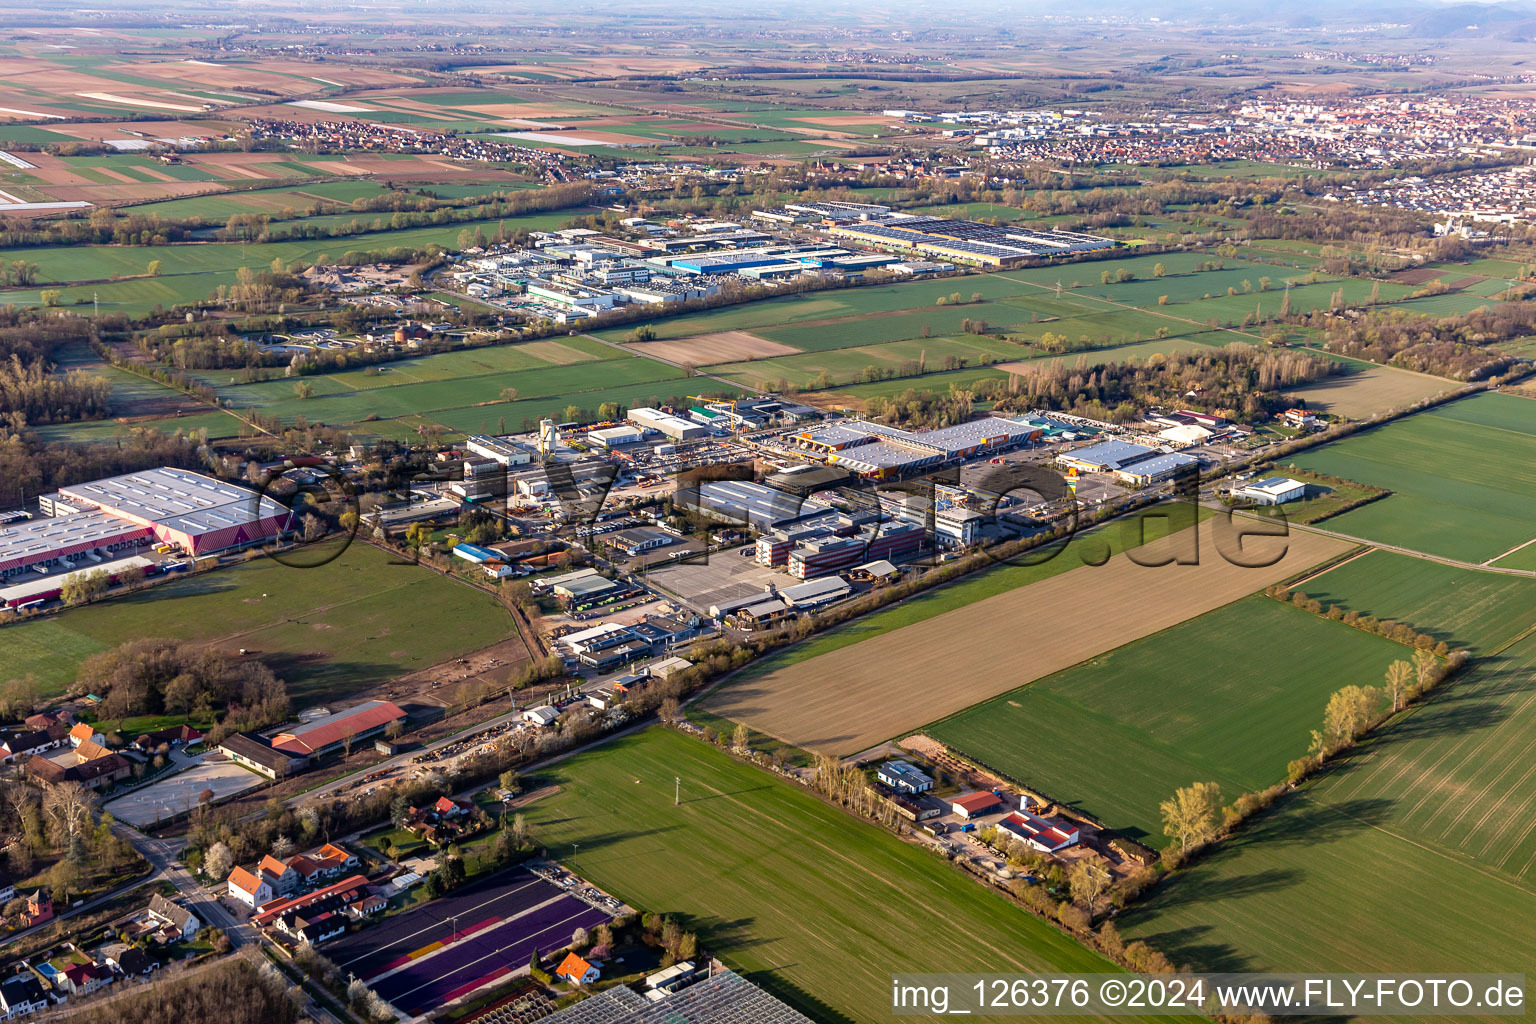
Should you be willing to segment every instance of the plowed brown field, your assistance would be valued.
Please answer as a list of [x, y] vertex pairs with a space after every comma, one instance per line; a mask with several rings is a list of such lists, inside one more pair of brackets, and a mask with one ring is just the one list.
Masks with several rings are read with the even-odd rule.
[[[1234, 565], [1217, 551], [1217, 516], [1199, 526], [1199, 564], [1151, 567], [1117, 554], [1101, 567], [1083, 566], [739, 683], [728, 684], [705, 700], [705, 708], [805, 749], [839, 755], [851, 754], [916, 729], [966, 707], [1221, 606], [1348, 550], [1351, 544], [1312, 532], [1294, 531], [1286, 538], [1248, 538], [1242, 556], [1252, 563], [1276, 558], [1273, 565], [1255, 569]], [[1188, 530], [1136, 549], [1137, 561], [1152, 564], [1189, 542]]]

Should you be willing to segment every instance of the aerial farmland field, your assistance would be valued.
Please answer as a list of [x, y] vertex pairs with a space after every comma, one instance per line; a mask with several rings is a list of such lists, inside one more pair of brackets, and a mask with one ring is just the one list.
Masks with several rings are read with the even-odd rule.
[[[891, 970], [1112, 971], [1110, 964], [1038, 919], [966, 878], [939, 858], [838, 811], [793, 784], [777, 779], [694, 738], [654, 727], [571, 757], [539, 775], [554, 788], [523, 811], [550, 850], [574, 851], [567, 865], [640, 909], [681, 915], [726, 962], [817, 1019], [870, 1023], [888, 1018]], [[674, 779], [680, 779], [681, 803], [674, 807]]]
[[[1178, 787], [1199, 781], [1216, 781], [1228, 801], [1284, 779], [1287, 762], [1305, 753], [1329, 695], [1347, 682], [1377, 685], [1391, 661], [1411, 657], [1410, 648], [1325, 619], [1263, 595], [1253, 595], [992, 699], [928, 727], [924, 732], [985, 765], [1078, 808], [1155, 848], [1165, 844], [1157, 805]], [[1071, 741], [1042, 743], [1040, 737], [1054, 735]]]
[[1287, 393], [1314, 411], [1357, 419], [1363, 419], [1397, 408], [1401, 408], [1428, 397], [1449, 392], [1458, 386], [1456, 382], [1393, 367], [1351, 362], [1352, 371], [1345, 375], [1326, 378], [1313, 384], [1289, 389]]
[[1485, 664], [1369, 741], [1187, 870], [1176, 875], [1118, 920], [1127, 935], [1147, 939], [1196, 970], [1401, 970], [1404, 964], [1439, 964], [1443, 970], [1524, 970], [1536, 945], [1536, 892], [1531, 883], [1536, 860], [1536, 791], [1527, 753], [1536, 738], [1536, 643], [1527, 639]]
[[[1102, 564], [1089, 564], [976, 601], [813, 657], [772, 658], [710, 695], [705, 709], [805, 749], [838, 754], [854, 753], [1084, 660], [1219, 607], [1350, 549], [1350, 544], [1317, 534], [1296, 532], [1287, 538], [1249, 539], [1244, 557], [1273, 563], [1261, 568], [1243, 568], [1217, 555], [1215, 519], [1136, 549], [1136, 560], [1101, 549]], [[1199, 564], [1157, 564], [1198, 538]], [[1002, 657], [990, 642], [1006, 627], [1016, 654]], [[1150, 588], [1162, 595], [1157, 602], [1143, 599]], [[936, 676], [949, 681], [942, 688], [931, 685]]]
[[1297, 584], [1296, 589], [1321, 602], [1375, 617], [1402, 622], [1444, 641], [1453, 649], [1464, 648], [1479, 656], [1523, 634], [1536, 624], [1536, 579], [1455, 567], [1441, 562], [1376, 549]]
[[391, 676], [409, 672], [516, 636], [516, 627], [507, 611], [490, 595], [417, 566], [392, 564], [392, 555], [359, 541], [337, 559], [315, 569], [292, 568], [266, 558], [151, 587], [141, 593], [5, 627], [6, 673], [35, 676], [47, 693], [62, 692], [88, 656], [132, 640], [165, 635], [226, 649], [249, 648], [286, 681], [296, 706], [333, 699], [370, 687]]
[[1512, 395], [1484, 394], [1435, 408], [1297, 456], [1293, 461], [1301, 468], [1392, 489], [1392, 496], [1330, 520], [1327, 526], [1339, 532], [1470, 562], [1490, 561], [1536, 537], [1529, 510], [1536, 499], [1536, 401]]

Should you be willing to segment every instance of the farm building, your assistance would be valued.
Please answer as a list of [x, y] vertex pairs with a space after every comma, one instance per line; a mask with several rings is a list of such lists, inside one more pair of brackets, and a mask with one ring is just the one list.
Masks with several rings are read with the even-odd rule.
[[552, 706], [546, 705], [525, 711], [522, 715], [522, 720], [537, 727], [549, 726], [559, 717], [559, 711]]
[[669, 657], [650, 666], [649, 670], [652, 677], [664, 680], [676, 673], [688, 670], [693, 667], [692, 663], [681, 657]]
[[265, 738], [249, 734], [234, 734], [222, 740], [218, 748], [234, 762], [272, 779], [281, 778], [301, 770], [308, 765], [308, 757], [274, 749]]
[[352, 742], [366, 739], [383, 732], [392, 724], [404, 722], [407, 713], [391, 702], [379, 700], [365, 702], [343, 711], [320, 718], [274, 736], [272, 740], [273, 749], [297, 757], [313, 758], [345, 748]]
[[892, 789], [909, 794], [917, 794], [929, 791], [933, 785], [933, 778], [905, 761], [889, 761], [880, 765], [876, 770], [877, 780]]
[[980, 792], [959, 797], [951, 801], [951, 812], [966, 819], [982, 816], [1002, 808], [1002, 798], [994, 792]]
[[465, 543], [460, 543], [451, 550], [454, 557], [460, 558], [475, 564], [482, 564], [499, 560], [497, 553], [487, 548]]
[[1077, 844], [1081, 833], [1076, 826], [1047, 819], [1020, 809], [999, 821], [997, 828], [1039, 852], [1052, 853]]
[[1240, 499], [1252, 501], [1261, 505], [1277, 505], [1301, 499], [1305, 496], [1306, 486], [1304, 482], [1289, 478], [1273, 477], [1250, 483], [1234, 491], [1234, 496]]

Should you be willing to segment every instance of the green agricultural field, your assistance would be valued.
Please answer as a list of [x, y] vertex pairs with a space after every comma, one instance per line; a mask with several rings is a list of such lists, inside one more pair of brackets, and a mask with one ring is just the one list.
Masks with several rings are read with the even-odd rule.
[[964, 359], [969, 363], [1006, 361], [1027, 358], [1036, 353], [1017, 344], [989, 337], [960, 335], [910, 340], [808, 353], [804, 355], [777, 357], [715, 365], [703, 368], [708, 372], [767, 390], [782, 378], [798, 388], [808, 386], [824, 372], [835, 382], [858, 382], [868, 367], [899, 371], [904, 365], [915, 361], [922, 362], [928, 371], [942, 369], [946, 358]]
[[675, 378], [680, 371], [666, 363], [639, 357], [622, 357], [613, 359], [408, 384], [401, 375], [394, 375], [396, 386], [370, 388], [296, 399], [291, 381], [276, 381], [226, 388], [221, 393], [232, 408], [258, 406], [264, 414], [289, 420], [301, 416], [308, 420], [333, 425], [359, 423], [369, 416], [387, 419], [421, 413], [426, 415], [501, 402], [506, 389], [515, 389], [520, 399], [554, 398], [576, 402], [584, 392], [621, 385], [643, 384]]
[[[1347, 683], [1378, 684], [1391, 661], [1412, 656], [1407, 647], [1320, 617], [1262, 595], [1254, 595], [971, 708], [926, 729], [928, 734], [990, 767], [1087, 812], [1155, 848], [1165, 844], [1158, 807], [1177, 787], [1198, 781], [1219, 782], [1227, 801], [1284, 779], [1287, 762], [1305, 753], [1329, 695]], [[1040, 743], [1043, 735], [1071, 738], [1069, 742]]]
[[930, 305], [891, 315], [859, 317], [809, 325], [758, 329], [751, 333], [810, 353], [861, 345], [870, 345], [923, 337], [925, 329], [932, 336], [960, 334], [964, 320], [984, 321], [993, 327], [1007, 327], [1016, 321], [1030, 318], [1011, 305], [1000, 301], [952, 306]]
[[[114, 285], [93, 286], [67, 298], [90, 302], [90, 291], [100, 291], [116, 311], [146, 310], [154, 304], [206, 298], [218, 285], [231, 283], [239, 267], [266, 268], [277, 257], [286, 262], [311, 261], [322, 254], [336, 258], [349, 251], [362, 251], [395, 247], [456, 246], [460, 231], [482, 228], [491, 232], [504, 222], [510, 229], [546, 230], [563, 225], [580, 211], [564, 210], [512, 218], [389, 231], [336, 238], [248, 244], [215, 242], [147, 248], [143, 247], [89, 245], [0, 250], [0, 260], [25, 259], [39, 266], [41, 284], [51, 285], [145, 274], [150, 259], [161, 263], [159, 278], [117, 283], [126, 287], [122, 298], [145, 296], [132, 304], [120, 300]], [[39, 303], [38, 289], [0, 291], [0, 301], [27, 304]]]
[[1333, 604], [1379, 618], [1400, 621], [1444, 641], [1453, 648], [1465, 648], [1480, 656], [1519, 636], [1536, 624], [1536, 579], [1455, 567], [1444, 563], [1376, 549], [1355, 559], [1347, 561], [1296, 587], [1325, 605]]
[[[614, 402], [627, 408], [641, 405], [680, 404], [689, 393], [730, 397], [742, 394], [742, 390], [705, 378], [677, 377], [538, 398], [520, 398], [515, 401], [460, 408], [431, 414], [431, 420], [451, 430], [466, 433], [494, 430], [503, 418], [509, 430], [531, 429], [539, 418], [564, 419], [567, 406], [590, 411], [605, 403]], [[377, 429], [380, 424], [368, 424], [367, 429]]]
[[488, 594], [416, 566], [391, 564], [392, 556], [369, 545], [355, 542], [340, 558], [314, 569], [292, 568], [266, 558], [159, 585], [138, 594], [0, 628], [0, 648], [8, 677], [35, 676], [48, 694], [63, 692], [86, 657], [133, 639], [160, 636], [253, 651], [286, 682], [296, 705], [334, 700], [373, 686], [392, 676], [420, 669], [515, 636], [516, 627], [505, 609]]
[[334, 181], [296, 187], [246, 190], [160, 201], [132, 206], [133, 211], [169, 219], [200, 217], [209, 222], [221, 223], [233, 215], [243, 213], [264, 213], [278, 219], [284, 209], [293, 209], [301, 216], [319, 202], [350, 203], [358, 199], [378, 197], [389, 192], [380, 184], [368, 181]]
[[1391, 489], [1394, 495], [1331, 520], [1327, 526], [1343, 533], [1471, 562], [1491, 560], [1536, 536], [1529, 514], [1536, 497], [1536, 401], [1512, 395], [1484, 394], [1438, 407], [1299, 455], [1293, 460], [1298, 467]]
[[1529, 826], [1536, 811], [1536, 774], [1528, 770], [1530, 747], [1536, 740], [1536, 641], [1525, 640], [1390, 727], [1187, 870], [1179, 873], [1117, 919], [1123, 932], [1151, 942], [1177, 962], [1197, 970], [1466, 971], [1524, 971], [1536, 946], [1536, 831]]
[[[891, 971], [1111, 972], [1114, 966], [928, 853], [825, 804], [802, 789], [676, 731], [652, 728], [577, 755], [539, 774], [554, 789], [524, 809], [541, 842], [573, 870], [640, 909], [676, 914], [731, 966], [817, 1020], [884, 1022], [889, 1016]], [[680, 779], [681, 804], [674, 807], [674, 779]]]
[[1393, 308], [1435, 317], [1460, 315], [1491, 306], [1495, 304], [1495, 300], [1476, 294], [1451, 293], [1408, 299], [1398, 304]]
[[110, 441], [134, 428], [151, 428], [167, 435], [179, 433], [189, 436], [199, 436], [205, 429], [210, 439], [231, 438], [258, 433], [233, 414], [192, 403], [190, 399], [186, 402], [192, 411], [185, 415], [174, 415], [122, 424], [116, 419], [42, 425], [32, 428], [43, 440], [76, 443]]
[[1536, 544], [1531, 544], [1513, 551], [1495, 560], [1492, 564], [1500, 568], [1521, 569], [1529, 571], [1536, 571]]

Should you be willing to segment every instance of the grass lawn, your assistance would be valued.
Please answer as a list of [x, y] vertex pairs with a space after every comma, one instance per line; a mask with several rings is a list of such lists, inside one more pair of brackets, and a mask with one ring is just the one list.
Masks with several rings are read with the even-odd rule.
[[1446, 642], [1453, 648], [1464, 648], [1480, 655], [1518, 636], [1536, 623], [1536, 580], [1457, 567], [1438, 562], [1378, 549], [1333, 568], [1298, 588], [1319, 601], [1380, 618], [1401, 621]]
[[1395, 724], [1187, 871], [1180, 873], [1118, 919], [1124, 932], [1153, 942], [1176, 961], [1198, 970], [1469, 971], [1525, 971], [1536, 943], [1536, 831], [1529, 827], [1536, 808], [1536, 774], [1528, 770], [1530, 745], [1536, 741], [1536, 644], [1525, 640]]
[[1298, 467], [1388, 488], [1394, 495], [1331, 520], [1327, 526], [1340, 532], [1470, 562], [1491, 560], [1536, 536], [1529, 512], [1536, 497], [1536, 401], [1512, 395], [1483, 394], [1415, 415], [1299, 455], [1293, 460]]
[[[883, 1022], [890, 1014], [890, 973], [896, 971], [1109, 972], [1115, 968], [1069, 938], [925, 852], [825, 804], [800, 788], [741, 762], [690, 736], [654, 727], [568, 759], [544, 774], [557, 790], [524, 809], [541, 843], [574, 870], [638, 908], [676, 914], [731, 966], [819, 1021]], [[674, 807], [674, 778], [681, 778], [682, 804]]]
[[1348, 682], [1378, 684], [1391, 661], [1412, 656], [1402, 645], [1332, 622], [1261, 595], [1254, 595], [969, 709], [929, 728], [927, 733], [991, 767], [1086, 811], [1154, 847], [1164, 846], [1158, 804], [1180, 786], [1199, 781], [1218, 781], [1227, 800], [1283, 779], [1287, 762], [1306, 753], [1310, 730], [1320, 722], [1327, 696]]
[[415, 566], [391, 565], [390, 554], [358, 542], [337, 559], [315, 569], [295, 569], [265, 558], [152, 587], [138, 594], [0, 628], [0, 648], [8, 676], [35, 675], [47, 693], [62, 692], [88, 656], [138, 638], [162, 636], [254, 651], [287, 685], [296, 707], [338, 699], [397, 674], [413, 671], [506, 639], [516, 629], [506, 611], [490, 596]]

